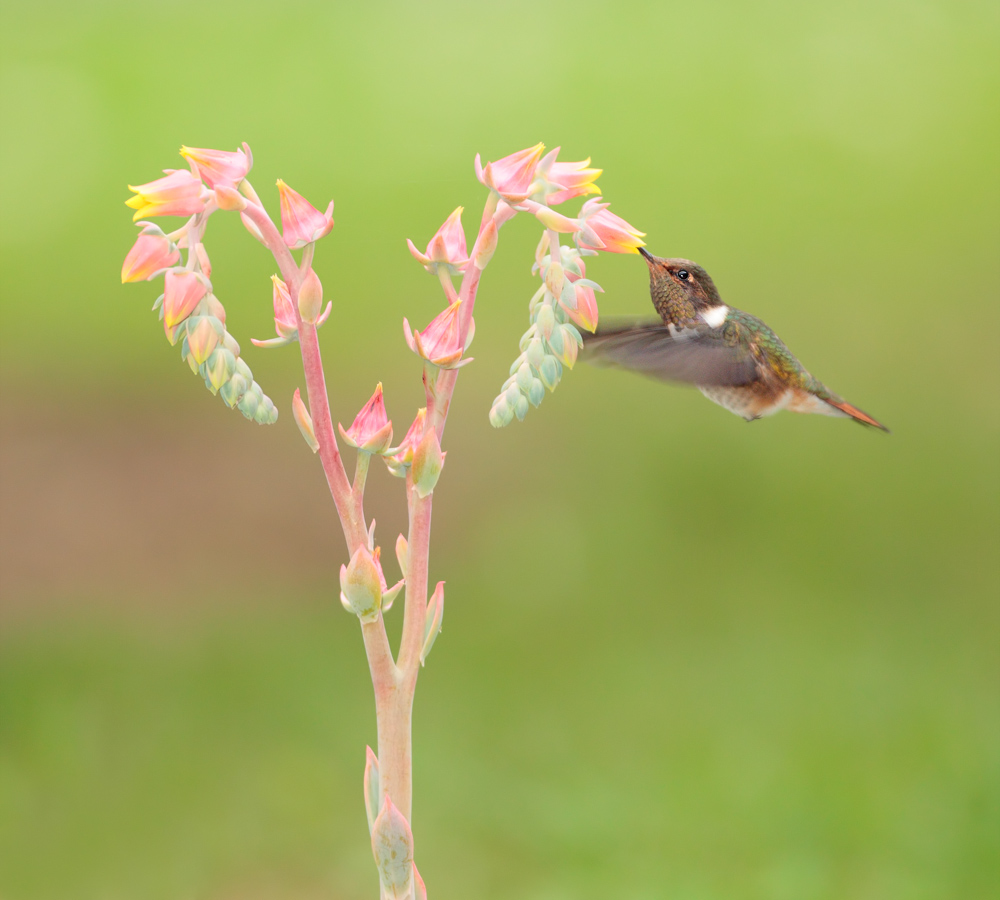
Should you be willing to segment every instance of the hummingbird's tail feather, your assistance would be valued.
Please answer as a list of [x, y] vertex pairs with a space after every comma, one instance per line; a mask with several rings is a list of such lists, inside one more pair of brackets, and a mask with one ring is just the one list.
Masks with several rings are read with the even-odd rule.
[[840, 399], [831, 397], [832, 398], [823, 398], [826, 403], [835, 408], [838, 409], [853, 419], [865, 425], [877, 428], [887, 433], [891, 433], [887, 427], [863, 411]]

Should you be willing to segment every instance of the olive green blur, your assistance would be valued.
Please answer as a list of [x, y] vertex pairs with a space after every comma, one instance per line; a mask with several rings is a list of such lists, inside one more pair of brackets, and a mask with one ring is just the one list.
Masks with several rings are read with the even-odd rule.
[[[257, 351], [248, 339], [272, 337], [270, 259], [230, 213], [213, 217], [207, 238], [216, 292], [255, 376], [282, 413], [276, 425], [258, 428], [211, 396], [165, 339], [152, 307], [157, 284], [120, 285], [119, 267], [134, 238], [126, 189], [183, 164], [178, 147], [253, 148], [252, 182], [276, 216], [278, 176], [321, 208], [334, 197], [336, 228], [318, 245], [315, 264], [334, 312], [320, 334], [335, 416], [347, 425], [380, 380], [399, 438], [421, 402], [420, 365], [403, 343], [402, 316], [419, 329], [443, 306], [439, 284], [409, 257], [460, 204], [471, 241], [486, 197], [472, 167], [543, 140], [570, 161], [591, 156], [611, 209], [645, 232], [651, 253], [693, 259], [711, 272], [724, 301], [764, 319], [817, 378], [891, 427], [890, 437], [841, 419], [784, 414], [748, 425], [691, 390], [579, 364], [525, 421], [495, 432], [486, 419], [527, 323], [538, 224], [522, 215], [506, 225], [477, 299], [474, 363], [463, 369], [443, 445], [449, 456], [435, 494], [431, 578], [447, 580], [444, 627], [418, 683], [414, 724], [416, 858], [433, 900], [981, 900], [1000, 881], [1000, 616], [1000, 389], [995, 338], [1000, 282], [999, 13], [989, 0], [633, 3], [135, 3], [5, 3], [0, 14], [0, 402], [3, 472], [0, 499], [0, 895], [6, 900], [361, 900], [378, 896], [361, 793], [366, 743], [375, 744], [374, 706], [358, 627], [337, 602], [337, 568], [348, 560], [319, 468], [291, 418], [291, 392], [303, 384], [296, 348]], [[639, 256], [603, 254], [587, 263], [605, 316], [651, 312], [646, 265]], [[394, 536], [405, 524], [400, 483], [373, 468], [369, 501], [392, 580]], [[387, 618], [395, 641], [400, 601]]]

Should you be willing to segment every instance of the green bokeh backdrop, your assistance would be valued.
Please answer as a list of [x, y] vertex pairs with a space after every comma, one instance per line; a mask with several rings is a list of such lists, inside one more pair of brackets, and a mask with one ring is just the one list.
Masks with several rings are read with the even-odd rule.
[[[270, 336], [270, 260], [231, 217], [210, 227], [215, 286], [257, 378], [285, 414], [272, 430], [251, 426], [198, 386], [148, 310], [156, 288], [117, 283], [133, 235], [124, 189], [179, 164], [178, 145], [254, 148], [253, 182], [274, 209], [279, 175], [320, 206], [334, 196], [337, 225], [315, 262], [335, 309], [322, 337], [336, 416], [347, 422], [381, 379], [400, 435], [421, 397], [418, 366], [401, 341], [402, 316], [421, 326], [441, 305], [438, 286], [409, 258], [403, 239], [422, 244], [459, 203], [472, 231], [485, 196], [471, 165], [543, 140], [571, 159], [592, 156], [613, 209], [647, 232], [654, 253], [693, 257], [711, 271], [726, 301], [764, 317], [820, 379], [894, 428], [889, 438], [840, 420], [784, 415], [748, 426], [690, 391], [578, 366], [525, 422], [494, 433], [485, 417], [524, 331], [537, 225], [520, 217], [507, 226], [479, 294], [475, 363], [463, 372], [447, 435], [448, 465], [436, 495], [432, 577], [448, 580], [446, 626], [418, 686], [415, 732], [416, 855], [432, 898], [759, 900], [976, 900], [1000, 880], [1000, 730], [998, 726], [998, 365], [993, 333], [998, 303], [998, 10], [992, 2], [577, 3], [65, 3], [5, 4], [0, 17], [0, 383], [6, 440], [41, 420], [72, 462], [81, 434], [139, 434], [138, 455], [184, 437], [168, 466], [150, 466], [146, 478], [189, 500], [178, 528], [153, 508], [123, 524], [100, 503], [76, 510], [79, 531], [130, 528], [162, 546], [163, 573], [125, 581], [112, 541], [57, 587], [7, 579], [0, 643], [0, 894], [5, 900], [374, 897], [375, 887], [360, 796], [365, 742], [375, 742], [370, 687], [357, 629], [336, 603], [336, 568], [345, 556], [327, 505], [285, 511], [293, 539], [320, 547], [300, 570], [284, 568], [264, 533], [199, 502], [198, 474], [214, 462], [214, 488], [233, 500], [280, 493], [282, 472], [302, 470], [319, 497], [323, 479], [286, 413], [300, 376], [294, 351], [254, 351], [248, 338]], [[607, 255], [592, 262], [605, 315], [647, 311], [645, 266], [635, 257]], [[385, 545], [402, 525], [398, 483], [375, 477], [372, 501]], [[41, 543], [72, 498], [32, 507]], [[228, 475], [223, 454], [260, 446], [263, 465]], [[239, 532], [240, 555], [218, 552], [221, 533]], [[22, 472], [7, 468], [4, 495], [13, 497]], [[177, 556], [180, 530], [202, 550]], [[68, 564], [55, 541], [50, 569]]]

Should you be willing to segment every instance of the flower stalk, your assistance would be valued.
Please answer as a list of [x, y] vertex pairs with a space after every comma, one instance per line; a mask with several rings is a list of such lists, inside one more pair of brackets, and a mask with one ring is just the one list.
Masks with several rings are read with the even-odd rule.
[[[147, 222], [122, 267], [123, 283], [166, 277], [164, 294], [157, 303], [167, 336], [213, 392], [257, 422], [274, 422], [278, 412], [254, 380], [225, 324], [225, 310], [212, 291], [211, 263], [203, 242], [207, 221], [217, 211], [237, 213], [248, 232], [272, 254], [280, 274], [273, 276], [272, 299], [277, 337], [253, 342], [260, 349], [299, 344], [306, 392], [294, 391], [292, 415], [309, 448], [318, 456], [341, 523], [349, 560], [340, 571], [341, 602], [359, 621], [374, 689], [378, 735], [377, 755], [368, 747], [364, 781], [364, 801], [383, 898], [426, 900], [426, 889], [413, 861], [411, 721], [417, 677], [441, 629], [444, 606], [444, 581], [428, 596], [433, 499], [447, 456], [441, 445], [460, 369], [473, 360], [466, 355], [475, 333], [474, 310], [482, 274], [496, 253], [501, 227], [521, 211], [536, 217], [545, 231], [535, 259], [542, 283], [530, 304], [531, 327], [522, 340], [521, 352], [489, 417], [496, 426], [520, 417], [558, 383], [563, 366], [572, 367], [581, 338], [574, 324], [597, 327], [596, 284], [587, 280], [582, 256], [599, 252], [636, 252], [641, 234], [596, 199], [587, 200], [577, 218], [552, 210], [552, 205], [597, 192], [598, 169], [588, 168], [590, 162], [558, 163], [559, 147], [544, 156], [541, 143], [484, 166], [476, 156], [476, 174], [488, 191], [475, 242], [468, 251], [458, 206], [422, 251], [408, 240], [411, 255], [440, 282], [447, 305], [420, 331], [404, 320], [406, 343], [420, 358], [426, 401], [398, 446], [391, 449], [393, 429], [386, 412], [381, 382], [348, 429], [338, 426], [341, 439], [357, 453], [353, 480], [348, 478], [334, 426], [318, 334], [331, 309], [313, 265], [316, 243], [333, 230], [333, 200], [323, 212], [279, 179], [280, 230], [247, 177], [254, 161], [246, 143], [235, 152], [183, 147], [191, 171], [166, 170], [165, 177], [137, 187], [128, 203], [136, 220], [165, 215], [190, 215], [186, 223], [169, 234]], [[404, 478], [409, 528], [394, 544], [402, 579], [388, 588], [372, 521], [364, 513], [364, 493], [372, 459], [381, 456], [391, 473]], [[404, 593], [402, 635], [395, 659], [383, 619], [401, 589]], [[560, 235], [570, 235], [575, 247], [560, 245]]]

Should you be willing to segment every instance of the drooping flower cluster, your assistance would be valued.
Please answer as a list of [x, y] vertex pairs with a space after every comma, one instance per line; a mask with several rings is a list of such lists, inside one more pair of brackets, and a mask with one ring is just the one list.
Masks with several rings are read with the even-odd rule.
[[[574, 218], [552, 208], [576, 197], [600, 193], [595, 182], [602, 170], [590, 167], [590, 161], [559, 162], [559, 146], [545, 155], [542, 143], [484, 165], [477, 154], [474, 165], [478, 180], [492, 192], [470, 261], [481, 271], [495, 252], [498, 229], [519, 211], [533, 214], [545, 229], [536, 257], [535, 268], [543, 282], [529, 304], [530, 327], [521, 340], [520, 353], [490, 411], [491, 423], [498, 428], [524, 417], [530, 407], [540, 405], [546, 390], [555, 390], [565, 366], [572, 368], [583, 343], [578, 327], [594, 332], [599, 317], [595, 296], [600, 286], [587, 278], [584, 257], [599, 252], [636, 253], [643, 244], [642, 233], [611, 212], [599, 196], [587, 200]], [[474, 336], [474, 320], [463, 318], [463, 297], [455, 293], [451, 276], [465, 273], [470, 260], [458, 208], [440, 228], [422, 254], [410, 240], [410, 252], [428, 271], [440, 277], [449, 305], [422, 331], [414, 331], [404, 318], [404, 334], [409, 348], [435, 368], [456, 368], [472, 361], [464, 356]], [[438, 375], [424, 368], [430, 398]], [[559, 234], [570, 234], [573, 246], [561, 246]]]
[[[165, 290], [155, 305], [171, 344], [180, 343], [183, 357], [211, 391], [249, 419], [265, 425], [275, 422], [278, 414], [274, 404], [263, 392], [240, 354], [239, 345], [227, 331], [224, 308], [212, 291], [210, 262], [202, 241], [208, 218], [217, 210], [238, 211], [245, 226], [259, 240], [264, 240], [258, 226], [246, 212], [248, 203], [259, 201], [246, 179], [254, 161], [248, 144], [233, 152], [183, 146], [180, 153], [189, 163], [190, 170], [165, 170], [165, 176], [143, 185], [129, 187], [135, 193], [125, 204], [135, 210], [133, 221], [167, 215], [190, 217], [184, 225], [168, 234], [154, 224], [146, 223], [122, 267], [122, 283], [165, 277]], [[303, 276], [295, 309], [286, 284], [275, 275], [273, 279], [273, 304], [277, 338], [252, 343], [262, 347], [279, 346], [297, 340], [301, 321], [320, 326], [330, 314], [330, 304], [322, 314], [322, 286], [310, 267]], [[317, 210], [303, 197], [279, 180], [283, 241], [291, 249], [307, 247], [333, 229], [332, 200], [324, 214]]]
[[[482, 168], [477, 156], [476, 175], [513, 211], [532, 213], [545, 229], [537, 249], [534, 270], [539, 273], [542, 282], [529, 303], [530, 326], [520, 340], [520, 352], [490, 411], [490, 422], [496, 427], [503, 427], [516, 418], [523, 419], [530, 407], [541, 404], [546, 390], [553, 391], [561, 379], [564, 366], [572, 369], [583, 342], [578, 326], [592, 332], [597, 328], [598, 314], [595, 291], [602, 290], [597, 283], [587, 278], [584, 257], [599, 252], [636, 253], [643, 244], [642, 233], [611, 212], [599, 196], [586, 201], [575, 218], [559, 212], [552, 207], [576, 197], [599, 193], [595, 182], [602, 170], [588, 167], [590, 161], [558, 162], [559, 147], [542, 157], [540, 144]], [[560, 234], [570, 234], [574, 246], [561, 245]]]

